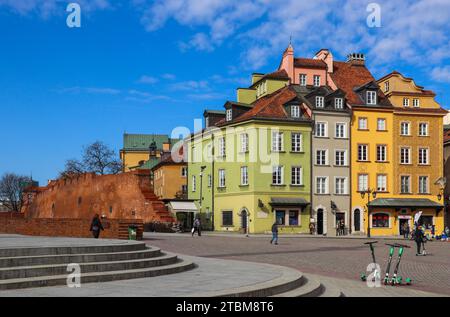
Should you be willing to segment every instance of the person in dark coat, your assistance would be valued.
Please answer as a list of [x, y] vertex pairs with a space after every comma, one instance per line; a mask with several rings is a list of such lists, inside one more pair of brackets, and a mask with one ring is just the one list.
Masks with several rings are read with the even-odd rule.
[[197, 232], [199, 237], [201, 236], [201, 222], [199, 218], [196, 218], [193, 225], [192, 233], [192, 237], [194, 236], [195, 232]]
[[271, 244], [274, 243], [276, 245], [278, 245], [278, 225], [276, 221], [272, 226], [271, 231], [272, 229], [272, 238], [270, 242]]
[[415, 231], [415, 235], [414, 236], [417, 247], [417, 251], [416, 256], [421, 255], [421, 247], [423, 243], [424, 237], [424, 236], [421, 225], [420, 227], [417, 227]]
[[90, 231], [91, 231], [95, 239], [98, 239], [100, 234], [100, 231], [104, 229], [100, 219], [99, 214], [95, 214], [95, 215], [91, 223]]

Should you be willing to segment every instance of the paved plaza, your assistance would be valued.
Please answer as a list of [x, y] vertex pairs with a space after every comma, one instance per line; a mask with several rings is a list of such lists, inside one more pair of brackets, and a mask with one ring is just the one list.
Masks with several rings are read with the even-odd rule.
[[[348, 296], [357, 295], [375, 294], [378, 296], [387, 295], [409, 296], [402, 292], [408, 290], [431, 292], [442, 295], [450, 295], [450, 242], [430, 242], [425, 245], [429, 256], [415, 256], [415, 243], [411, 241], [401, 241], [412, 248], [406, 250], [401, 262], [400, 275], [404, 277], [412, 277], [413, 285], [393, 288], [389, 287], [367, 293], [367, 286], [363, 283], [358, 281], [360, 275], [371, 261], [369, 249], [364, 243], [369, 240], [363, 239], [292, 237], [280, 237], [280, 244], [276, 246], [269, 243], [270, 238], [266, 236], [258, 236], [246, 237], [242, 235], [205, 235], [193, 238], [188, 234], [145, 234], [146, 242], [171, 252], [186, 254], [202, 257], [227, 259], [265, 263], [284, 266], [297, 269], [307, 274], [318, 275], [340, 285], [343, 292]], [[376, 246], [377, 261], [381, 266], [383, 273], [387, 262], [388, 248], [384, 243], [395, 242], [401, 242], [397, 239], [392, 241], [381, 238]]]

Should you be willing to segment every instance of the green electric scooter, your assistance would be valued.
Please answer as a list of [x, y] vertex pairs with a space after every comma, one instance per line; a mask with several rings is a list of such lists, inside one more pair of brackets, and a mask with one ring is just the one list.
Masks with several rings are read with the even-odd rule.
[[396, 245], [390, 244], [385, 244], [390, 247], [389, 251], [389, 255], [388, 262], [385, 275], [384, 282], [385, 285], [389, 284], [390, 278], [390, 269], [393, 256], [395, 252]]
[[[394, 274], [391, 280], [390, 281], [391, 285], [401, 285], [403, 281], [402, 277], [398, 275], [399, 268], [402, 256], [405, 248], [410, 248], [409, 246], [395, 243], [397, 244], [394, 246], [399, 248], [398, 257], [397, 263], [394, 272]], [[406, 277], [405, 282], [407, 285], [411, 285], [412, 281], [411, 278], [407, 278]]]
[[[377, 263], [376, 261], [374, 248], [373, 245], [374, 244], [378, 243], [378, 241], [375, 241], [371, 242], [367, 242], [363, 244], [369, 245], [371, 253], [373, 263]], [[366, 281], [367, 279], [367, 275], [364, 273], [363, 272], [360, 276], [360, 277], [362, 281]], [[377, 272], [374, 273], [377, 274]]]

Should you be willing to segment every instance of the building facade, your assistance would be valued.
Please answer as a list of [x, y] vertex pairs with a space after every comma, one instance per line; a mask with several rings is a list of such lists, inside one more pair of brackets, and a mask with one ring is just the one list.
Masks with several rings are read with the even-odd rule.
[[169, 152], [162, 154], [161, 161], [152, 168], [153, 176], [153, 187], [155, 195], [161, 200], [182, 199], [187, 199], [187, 178], [188, 174], [187, 165], [184, 160], [182, 152], [174, 153]]

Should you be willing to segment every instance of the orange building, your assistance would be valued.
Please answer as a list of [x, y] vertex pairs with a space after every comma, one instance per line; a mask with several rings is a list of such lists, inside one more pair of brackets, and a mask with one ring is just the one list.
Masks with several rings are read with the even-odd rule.
[[179, 199], [183, 199], [187, 198], [187, 174], [188, 172], [187, 165], [183, 160], [173, 159], [171, 153], [164, 153], [159, 163], [152, 168], [153, 174], [153, 181], [154, 193], [160, 200]]

